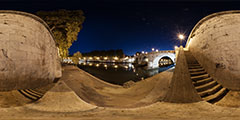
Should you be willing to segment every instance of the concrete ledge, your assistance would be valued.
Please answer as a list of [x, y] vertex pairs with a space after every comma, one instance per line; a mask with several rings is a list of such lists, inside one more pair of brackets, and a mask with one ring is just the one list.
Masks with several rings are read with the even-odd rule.
[[163, 101], [167, 102], [178, 103], [188, 103], [197, 102], [202, 100], [200, 96], [197, 93], [192, 83], [188, 69], [188, 67], [187, 62], [185, 57], [183, 48], [181, 47], [180, 47], [178, 55], [178, 58], [173, 75], [172, 81], [171, 81], [169, 90], [168, 91]]

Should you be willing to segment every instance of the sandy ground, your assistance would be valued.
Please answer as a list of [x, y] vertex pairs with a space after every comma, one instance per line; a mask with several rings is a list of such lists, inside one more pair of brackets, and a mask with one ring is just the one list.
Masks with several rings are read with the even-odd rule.
[[209, 104], [205, 102], [201, 102], [188, 104], [176, 104], [170, 103], [158, 102], [148, 106], [137, 108], [126, 109], [120, 108], [112, 108], [98, 107], [94, 109], [86, 111], [78, 112], [65, 113], [53, 112], [48, 112], [38, 111], [21, 107], [10, 108], [0, 109], [0, 113], [1, 119], [70, 119], [103, 120], [131, 120], [135, 119], [136, 120], [157, 120], [161, 119], [176, 120], [217, 120], [215, 119], [222, 120], [240, 120], [240, 109], [238, 108], [221, 107], [219, 106]]
[[119, 107], [123, 108], [130, 107], [138, 107], [142, 106], [149, 105], [158, 101], [162, 100], [168, 90], [171, 79], [173, 72], [172, 70], [166, 71], [149, 78], [136, 83], [129, 88], [125, 88], [121, 86], [110, 84], [103, 81], [91, 75], [84, 71], [72, 66], [65, 66], [64, 69], [63, 75], [60, 81], [64, 81], [77, 95], [85, 101], [92, 104], [103, 107]]
[[[63, 84], [58, 83], [44, 95], [44, 97], [37, 102], [33, 103], [27, 103], [15, 105], [16, 104], [5, 106], [0, 106], [0, 119], [60, 119], [73, 120], [77, 119], [90, 120], [161, 120], [217, 120], [240, 120], [240, 109], [238, 106], [230, 107], [224, 107], [224, 103], [228, 101], [228, 99], [232, 99], [232, 102], [236, 104], [239, 100], [238, 98], [239, 92], [231, 92], [222, 102], [222, 106], [213, 105], [203, 101], [195, 103], [182, 104], [161, 102], [161, 99], [164, 95], [168, 87], [169, 81], [165, 82], [161, 87], [162, 78], [159, 80], [159, 74], [151, 78], [138, 82], [133, 86], [129, 88], [124, 88], [120, 86], [112, 85], [99, 80], [93, 80], [98, 78], [85, 74], [85, 72], [70, 66], [71, 67], [65, 67], [62, 80], [60, 80]], [[85, 81], [81, 84], [92, 85], [89, 87], [84, 87], [85, 92], [78, 92], [83, 89], [77, 83], [71, 80], [81, 78], [84, 76], [76, 76], [74, 75], [82, 71], [81, 75], [86, 75]], [[89, 104], [88, 109], [84, 108], [73, 111], [63, 110], [65, 109], [69, 109], [69, 105], [72, 107], [77, 106], [79, 103]], [[95, 93], [84, 97], [88, 100], [81, 99], [85, 93]], [[8, 100], [14, 97], [8, 96], [8, 99], [1, 103], [0, 104], [7, 103]], [[73, 88], [74, 84], [81, 89]], [[90, 92], [87, 89], [93, 87]], [[4, 94], [10, 94], [10, 93], [1, 93], [4, 97]], [[53, 106], [59, 106], [55, 110]], [[78, 104], [74, 103], [79, 100]], [[171, 71], [166, 74], [171, 74]], [[12, 96], [16, 93], [11, 93]], [[234, 99], [230, 96], [235, 96]], [[92, 98], [97, 97], [97, 100]], [[10, 102], [14, 104], [14, 101]], [[106, 98], [102, 96], [107, 96]]]

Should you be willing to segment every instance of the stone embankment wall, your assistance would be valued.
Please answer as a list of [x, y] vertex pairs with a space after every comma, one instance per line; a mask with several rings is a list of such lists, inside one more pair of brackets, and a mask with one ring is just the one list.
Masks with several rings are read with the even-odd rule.
[[234, 90], [240, 90], [240, 10], [236, 11], [228, 11], [216, 13], [210, 15], [204, 18], [195, 26], [190, 35], [186, 47], [198, 61], [207, 71], [210, 75], [225, 87]]
[[0, 11], [0, 91], [6, 91], [15, 89], [19, 89], [34, 88], [45, 85], [52, 82], [56, 78], [61, 76], [61, 68], [58, 56], [58, 52], [54, 38], [46, 23], [38, 17], [34, 15], [22, 12], [14, 11]]

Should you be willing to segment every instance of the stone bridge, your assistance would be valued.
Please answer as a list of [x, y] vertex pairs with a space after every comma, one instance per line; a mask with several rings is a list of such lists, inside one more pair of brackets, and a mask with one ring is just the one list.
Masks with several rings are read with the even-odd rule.
[[[149, 53], [143, 53], [135, 56], [135, 62], [140, 65], [147, 65], [148, 69], [151, 69], [158, 68], [161, 62], [161, 60], [163, 64], [174, 64], [175, 62], [175, 51], [173, 50], [168, 50], [164, 51], [157, 51], [159, 52], [154, 51]], [[166, 58], [169, 60], [166, 60], [166, 61], [162, 58]], [[163, 59], [164, 61], [162, 61]]]

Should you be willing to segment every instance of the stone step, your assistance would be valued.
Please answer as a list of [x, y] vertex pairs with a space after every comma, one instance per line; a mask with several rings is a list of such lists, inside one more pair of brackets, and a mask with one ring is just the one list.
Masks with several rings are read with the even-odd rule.
[[207, 74], [207, 72], [205, 71], [198, 71], [196, 72], [190, 72], [190, 75], [193, 76], [197, 76], [205, 74]]
[[40, 93], [31, 89], [26, 89], [25, 91], [29, 92], [29, 93], [41, 98], [41, 97], [44, 95]]
[[188, 66], [202, 66], [198, 63], [189, 63]]
[[216, 81], [212, 81], [206, 84], [204, 84], [200, 86], [195, 87], [195, 88], [197, 91], [198, 92], [206, 91], [207, 89], [211, 89], [212, 88], [218, 84]]
[[43, 93], [38, 91], [40, 90], [27, 89], [30, 91], [36, 94], [43, 96], [45, 94]]
[[32, 94], [29, 92], [25, 90], [18, 90], [23, 96], [34, 101], [38, 100], [39, 99], [41, 98], [37, 96]]
[[189, 72], [193, 72], [204, 71], [204, 68], [198, 68], [194, 69], [189, 69]]
[[213, 81], [212, 77], [208, 77], [208, 78], [196, 81], [197, 82], [193, 82], [193, 85], [196, 87], [201, 85], [206, 84], [212, 81]]
[[203, 68], [201, 66], [188, 66], [189, 69], [194, 69]]
[[221, 90], [222, 86], [219, 84], [218, 84], [212, 88], [205, 91], [200, 92], [198, 93], [201, 97], [205, 97], [216, 93], [220, 90]]
[[211, 77], [207, 74], [202, 74], [204, 75], [192, 76], [191, 77], [191, 78], [194, 82], [205, 79]]
[[223, 88], [216, 93], [212, 95], [205, 97], [201, 98], [204, 100], [211, 103], [214, 103], [222, 99], [228, 92], [229, 91], [225, 88]]

